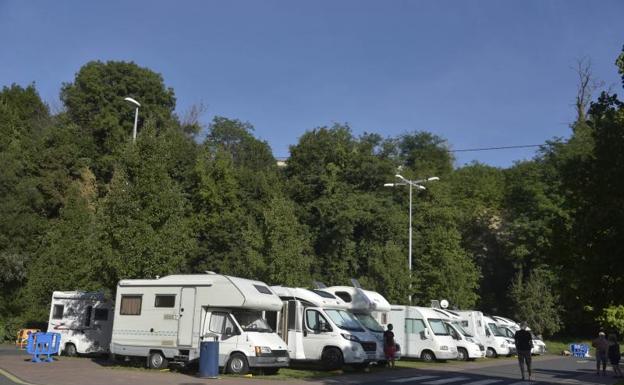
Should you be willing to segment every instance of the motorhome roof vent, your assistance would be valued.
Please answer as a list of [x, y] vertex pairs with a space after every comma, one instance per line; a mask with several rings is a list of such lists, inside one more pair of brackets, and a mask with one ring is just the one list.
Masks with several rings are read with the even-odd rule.
[[213, 271], [205, 271], [206, 274], [212, 275], [216, 275], [217, 273]]
[[431, 308], [437, 309], [435, 308], [439, 309], [441, 308], [440, 303], [440, 301], [438, 300], [431, 300]]
[[360, 289], [362, 288], [358, 280], [354, 278], [351, 278], [350, 280], [351, 282], [353, 287]]
[[316, 289], [323, 289], [328, 287], [323, 283], [319, 281], [313, 281], [314, 287]]

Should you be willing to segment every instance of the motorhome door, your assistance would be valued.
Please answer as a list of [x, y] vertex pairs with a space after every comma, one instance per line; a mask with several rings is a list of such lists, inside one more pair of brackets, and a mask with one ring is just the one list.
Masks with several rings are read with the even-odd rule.
[[178, 346], [191, 346], [192, 344], [193, 327], [195, 303], [196, 289], [192, 287], [182, 287], [181, 292], [179, 306], [178, 331], [178, 340], [177, 342]]

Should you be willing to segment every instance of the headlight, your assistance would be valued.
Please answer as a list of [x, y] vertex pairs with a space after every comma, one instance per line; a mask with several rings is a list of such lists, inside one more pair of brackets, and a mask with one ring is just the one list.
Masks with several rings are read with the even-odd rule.
[[358, 337], [354, 335], [345, 333], [341, 333], [341, 335], [344, 339], [355, 342], [359, 342], [360, 341]]
[[441, 348], [439, 349], [444, 350], [449, 350], [449, 347], [445, 345], [439, 347]]
[[271, 352], [272, 352], [270, 348], [265, 346], [255, 346], [255, 352], [256, 356], [259, 356], [263, 354], [271, 354]]

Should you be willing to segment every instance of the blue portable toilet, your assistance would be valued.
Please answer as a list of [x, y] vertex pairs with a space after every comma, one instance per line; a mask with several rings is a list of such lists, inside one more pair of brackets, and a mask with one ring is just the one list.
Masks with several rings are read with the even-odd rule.
[[219, 344], [218, 337], [215, 335], [208, 337], [208, 339], [200, 343], [199, 372], [199, 377], [204, 378], [211, 378], [215, 379], [218, 378], [219, 370], [219, 364], [218, 360], [219, 354]]

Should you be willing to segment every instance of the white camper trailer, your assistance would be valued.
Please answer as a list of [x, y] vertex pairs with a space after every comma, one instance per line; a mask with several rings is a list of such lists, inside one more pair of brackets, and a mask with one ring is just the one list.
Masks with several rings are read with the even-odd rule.
[[481, 311], [454, 311], [461, 317], [461, 326], [476, 338], [485, 347], [486, 357], [494, 358], [500, 355], [509, 355], [514, 353], [515, 349], [515, 345], [514, 340], [507, 337], [496, 327], [496, 323], [491, 318], [484, 316]]
[[271, 287], [280, 297], [284, 301], [282, 310], [268, 317], [271, 324], [275, 324], [279, 334], [287, 343], [291, 360], [317, 361], [322, 363], [325, 368], [332, 369], [340, 368], [344, 363], [356, 366], [364, 366], [376, 359], [377, 342], [374, 336], [364, 329], [355, 316], [346, 310], [348, 306], [342, 300], [327, 292], [300, 288], [291, 288], [279, 286]]
[[110, 344], [113, 319], [111, 312], [113, 307], [111, 302], [100, 292], [62, 291], [55, 291], [52, 296], [48, 328], [48, 332], [56, 332], [61, 334], [61, 345], [62, 354], [72, 356], [79, 354], [102, 353], [108, 353]]
[[[376, 317], [389, 313], [391, 309], [389, 302], [380, 294], [376, 292], [362, 289], [354, 279], [354, 286], [337, 286], [318, 288], [321, 290], [333, 294], [344, 301], [348, 310], [354, 314], [363, 327], [373, 335], [377, 341], [377, 361], [385, 362], [386, 359], [384, 351], [383, 339], [384, 327], [377, 321]], [[398, 359], [401, 352], [397, 352]]]
[[444, 321], [445, 317], [431, 308], [397, 305], [392, 305], [387, 322], [393, 324], [394, 328], [395, 340], [401, 347], [401, 353], [402, 357], [419, 358], [426, 361], [454, 359], [458, 359], [458, 354], [456, 342], [452, 337]]
[[288, 366], [289, 360], [285, 344], [268, 325], [263, 317], [263, 312], [280, 310], [282, 306], [280, 298], [263, 282], [210, 273], [205, 274], [187, 275], [173, 275], [155, 279], [121, 280], [118, 285], [111, 350], [114, 355], [133, 357], [147, 357], [147, 365], [152, 368], [162, 368], [167, 366], [168, 362], [187, 363], [198, 359], [200, 340], [215, 338], [219, 340], [219, 365], [229, 373], [244, 374], [251, 368], [261, 368], [266, 372], [277, 372], [278, 368]]

